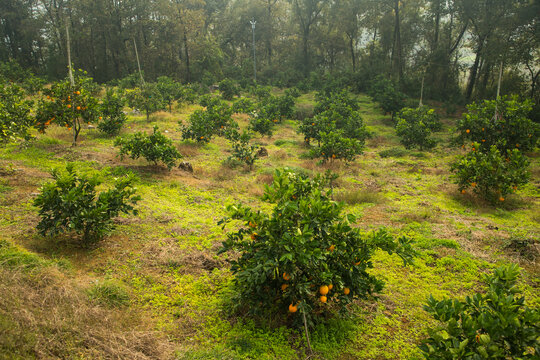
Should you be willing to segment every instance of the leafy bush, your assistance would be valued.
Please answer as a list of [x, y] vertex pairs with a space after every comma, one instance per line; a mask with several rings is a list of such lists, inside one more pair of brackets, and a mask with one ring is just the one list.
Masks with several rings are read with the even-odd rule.
[[32, 105], [32, 101], [26, 100], [24, 92], [20, 87], [14, 84], [9, 84], [0, 82], [0, 142], [4, 142], [16, 137], [19, 137], [27, 139], [30, 137], [29, 129], [34, 123], [34, 121], [30, 114], [30, 112]]
[[134, 109], [141, 109], [145, 111], [146, 116], [146, 120], [149, 121], [150, 114], [154, 113], [161, 110], [165, 109], [165, 102], [158, 88], [157, 84], [153, 83], [145, 83], [144, 87], [141, 88], [137, 87], [133, 89], [127, 89], [126, 94], [127, 102], [130, 107]]
[[495, 145], [503, 154], [509, 149], [518, 148], [523, 151], [529, 151], [534, 149], [538, 142], [540, 134], [540, 124], [536, 124], [528, 118], [533, 104], [528, 100], [521, 102], [515, 97], [503, 97], [498, 100], [486, 100], [480, 104], [473, 103], [467, 106], [468, 111], [463, 118], [459, 120], [457, 127], [459, 134], [457, 141], [462, 144], [476, 142], [481, 144], [480, 151], [490, 151], [490, 146]]
[[452, 164], [451, 169], [455, 174], [454, 178], [461, 192], [465, 193], [468, 188], [472, 187], [474, 193], [491, 202], [504, 201], [507, 195], [517, 190], [519, 186], [526, 184], [529, 180], [530, 174], [527, 169], [528, 165], [528, 160], [524, 157], [520, 151], [516, 149], [510, 150], [504, 155], [499, 151], [495, 145], [492, 145], [489, 152], [484, 152], [478, 151], [480, 144], [474, 142], [472, 151], [465, 155], [458, 157], [456, 161]]
[[520, 291], [516, 284], [519, 274], [519, 269], [516, 264], [498, 267], [491, 276], [487, 277], [488, 288], [486, 293], [478, 293], [461, 301], [454, 299], [445, 299], [438, 301], [430, 296], [424, 309], [441, 323], [438, 327], [428, 329], [429, 337], [420, 347], [427, 359], [537, 359], [540, 354], [540, 311], [525, 306], [525, 298], [519, 295]]
[[100, 131], [110, 136], [118, 135], [127, 118], [123, 111], [125, 100], [122, 95], [112, 89], [108, 89], [99, 107], [99, 111], [101, 115], [97, 126]]
[[271, 88], [269, 87], [262, 86], [258, 86], [254, 89], [253, 94], [259, 99], [257, 100], [261, 101], [270, 96], [270, 92]]
[[432, 131], [436, 131], [441, 129], [441, 124], [438, 116], [433, 109], [429, 109], [426, 107], [419, 107], [417, 108], [405, 108], [401, 110], [397, 118], [396, 130], [397, 134], [400, 138], [400, 142], [408, 149], [417, 147], [421, 149], [431, 148], [435, 145], [435, 141], [430, 138]]
[[0, 83], [2, 80], [8, 81], [11, 83], [15, 83], [23, 89], [29, 94], [33, 95], [38, 93], [42, 88], [46, 81], [34, 75], [29, 69], [25, 69], [21, 67], [19, 63], [14, 60], [11, 60], [0, 64]]
[[172, 104], [173, 102], [182, 98], [184, 94], [184, 90], [181, 84], [166, 76], [162, 76], [157, 78], [156, 86], [164, 102], [168, 104], [169, 112], [172, 112]]
[[130, 213], [137, 214], [133, 207], [140, 198], [139, 196], [134, 196], [133, 178], [129, 176], [116, 180], [114, 188], [96, 194], [96, 188], [101, 183], [96, 176], [81, 175], [75, 171], [73, 164], [67, 164], [65, 172], [55, 169], [52, 173], [53, 181], [43, 185], [39, 194], [34, 201], [34, 206], [39, 207], [39, 214], [41, 219], [37, 226], [39, 233], [44, 236], [73, 231], [80, 235], [83, 243], [87, 245], [101, 239], [113, 226], [112, 219], [122, 213], [128, 214]]
[[369, 91], [369, 95], [373, 98], [374, 101], [378, 102], [385, 113], [391, 113], [393, 120], [398, 111], [400, 111], [405, 105], [405, 100], [406, 96], [398, 90], [391, 80], [387, 79], [383, 76], [379, 75], [373, 82]]
[[229, 79], [223, 79], [219, 84], [219, 88], [222, 98], [226, 100], [233, 100], [235, 96], [239, 96], [240, 94], [238, 87], [236, 85], [233, 80]]
[[241, 98], [239, 99], [233, 103], [232, 108], [233, 113], [243, 113], [248, 114], [254, 111], [256, 107], [255, 103], [249, 98]]
[[259, 147], [255, 145], [250, 144], [251, 136], [249, 132], [243, 131], [241, 134], [234, 130], [231, 135], [228, 136], [232, 143], [232, 153], [231, 157], [247, 165], [251, 168], [258, 157], [258, 153]]
[[86, 72], [79, 70], [74, 77], [74, 86], [72, 87], [68, 79], [58, 82], [52, 84], [51, 88], [43, 90], [43, 94], [47, 97], [38, 102], [36, 118], [36, 126], [39, 131], [43, 133], [50, 124], [54, 123], [74, 131], [74, 142], [75, 144], [81, 129], [81, 122], [91, 123], [98, 119], [99, 113], [98, 101], [94, 95], [98, 89], [92, 78], [86, 76]]
[[271, 136], [273, 132], [274, 122], [267, 117], [265, 113], [261, 115], [257, 111], [250, 116], [249, 125], [249, 129], [259, 133], [263, 136]]
[[320, 133], [320, 146], [312, 149], [311, 153], [313, 157], [321, 157], [324, 163], [330, 159], [342, 159], [348, 161], [352, 161], [357, 155], [362, 153], [363, 145], [359, 140], [346, 137], [342, 130], [333, 130], [335, 131], [323, 132]]
[[174, 146], [171, 140], [163, 135], [159, 130], [157, 126], [154, 126], [152, 135], [141, 132], [137, 132], [125, 137], [116, 139], [114, 145], [116, 146], [120, 146], [120, 155], [122, 159], [126, 155], [133, 159], [137, 159], [142, 156], [148, 161], [157, 165], [159, 161], [163, 162], [169, 170], [176, 164], [176, 160], [182, 157], [182, 156]]
[[239, 127], [232, 118], [233, 109], [220, 99], [209, 97], [202, 100], [206, 107], [204, 110], [197, 110], [190, 115], [189, 121], [189, 125], [185, 126], [182, 122], [178, 122], [181, 127], [183, 140], [191, 139], [203, 143], [208, 143], [214, 135], [224, 135], [228, 129]]
[[347, 304], [357, 298], [364, 298], [382, 289], [383, 283], [367, 272], [372, 266], [370, 259], [374, 251], [379, 248], [390, 253], [395, 252], [408, 262], [413, 258], [409, 240], [402, 238], [396, 243], [383, 229], [366, 235], [352, 226], [356, 218], [352, 215], [342, 215], [343, 204], [331, 201], [331, 191], [326, 187], [334, 176], [318, 176], [312, 180], [288, 170], [275, 172], [273, 185], [266, 188], [263, 199], [275, 205], [270, 213], [255, 211], [241, 204], [228, 206], [227, 210], [230, 217], [220, 221], [224, 228], [232, 219], [239, 220], [239, 230], [228, 233], [221, 252], [238, 251], [240, 256], [230, 260], [239, 304], [246, 307], [250, 312], [259, 314], [297, 312], [303, 313], [311, 320], [328, 313], [337, 308], [347, 312]]

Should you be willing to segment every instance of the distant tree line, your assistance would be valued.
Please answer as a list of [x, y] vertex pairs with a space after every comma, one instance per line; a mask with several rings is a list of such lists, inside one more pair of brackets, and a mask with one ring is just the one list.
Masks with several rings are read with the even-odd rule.
[[257, 22], [255, 34], [258, 77], [259, 82], [281, 86], [297, 86], [302, 89], [321, 87], [330, 79], [340, 81], [358, 91], [364, 91], [376, 74], [388, 74], [407, 94], [419, 94], [423, 83], [425, 96], [432, 99], [455, 102], [495, 96], [500, 69], [503, 73], [502, 93], [520, 93], [538, 99], [540, 60], [540, 0], [251, 0], [1, 0], [0, 5], [0, 62], [15, 61], [24, 68], [51, 79], [64, 78], [66, 70], [66, 23], [70, 29], [73, 62], [100, 83], [126, 77], [137, 70], [135, 51], [136, 44], [145, 74], [151, 81], [164, 74], [182, 82], [216, 83], [226, 77], [249, 83], [252, 78], [252, 33], [249, 21], [254, 18]]

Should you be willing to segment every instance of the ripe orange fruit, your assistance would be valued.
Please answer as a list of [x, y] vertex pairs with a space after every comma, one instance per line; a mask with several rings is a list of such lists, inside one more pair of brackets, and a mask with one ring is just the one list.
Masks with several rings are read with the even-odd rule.
[[467, 193], [465, 192], [467, 191], [463, 189], [461, 192], [463, 194]]
[[100, 115], [99, 120], [102, 120], [102, 117]]
[[346, 295], [348, 295], [350, 293], [350, 289], [347, 287], [346, 287], [343, 289], [343, 293]]
[[284, 280], [287, 281], [289, 281], [291, 278], [289, 274], [285, 273], [283, 273], [283, 276], [282, 274]]
[[293, 305], [292, 302], [289, 306], [289, 312], [293, 313], [297, 312], [297, 309], [298, 311], [297, 305]]
[[281, 290], [284, 291], [286, 290], [289, 285], [287, 284], [282, 284], [281, 286]]
[[483, 139], [482, 138], [482, 142], [485, 142], [487, 140]]
[[476, 187], [476, 183], [474, 182], [472, 182], [471, 185], [473, 188]]
[[251, 221], [249, 221], [249, 225], [250, 227], [255, 228], [256, 226], [256, 224]]
[[501, 196], [499, 199], [502, 203], [505, 199], [504, 198], [504, 197]]
[[470, 130], [468, 129], [467, 128], [466, 133], [470, 133]]
[[252, 233], [251, 235], [251, 239], [254, 240], [255, 240], [255, 239], [257, 235], [257, 233]]
[[356, 266], [360, 265], [361, 261], [357, 261], [359, 262], [355, 262], [354, 265]]
[[514, 185], [513, 188], [515, 192], [517, 190], [517, 186]]
[[67, 108], [71, 108], [71, 104], [69, 104], [68, 103]]
[[201, 136], [200, 139], [204, 139], [204, 136]]
[[516, 148], [519, 148], [519, 144], [516, 144]]
[[325, 295], [328, 294], [329, 290], [328, 286], [324, 285], [322, 286], [320, 286], [319, 291], [321, 295]]
[[323, 303], [326, 303], [327, 301], [327, 297], [323, 295], [323, 296], [320, 297], [320, 301]]
[[332, 290], [333, 288], [333, 284], [329, 284], [328, 287], [329, 290]]
[[331, 253], [332, 252], [335, 250], [335, 245], [332, 244], [328, 249]]
[[485, 128], [482, 128], [482, 131], [485, 131]]
[[314, 126], [316, 124], [313, 123], [310, 125]]
[[77, 110], [81, 110], [81, 107], [79, 106], [76, 107]]
[[332, 154], [332, 158], [335, 159], [336, 157], [336, 155], [334, 154]]

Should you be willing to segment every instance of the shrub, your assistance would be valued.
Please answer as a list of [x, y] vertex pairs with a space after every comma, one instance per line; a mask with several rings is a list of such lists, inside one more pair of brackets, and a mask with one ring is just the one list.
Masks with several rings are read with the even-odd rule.
[[191, 139], [197, 141], [197, 142], [208, 143], [214, 135], [224, 135], [227, 130], [238, 126], [232, 118], [233, 111], [231, 107], [221, 100], [210, 97], [202, 101], [207, 108], [203, 110], [197, 110], [190, 115], [189, 121], [189, 125], [185, 126], [182, 122], [178, 122], [181, 126], [182, 136], [184, 140]]
[[256, 106], [252, 99], [246, 98], [242, 98], [240, 99], [239, 99], [233, 103], [232, 108], [233, 113], [243, 113], [248, 114], [254, 111]]
[[146, 83], [142, 88], [127, 89], [126, 94], [127, 102], [130, 107], [134, 109], [141, 109], [145, 111], [146, 116], [146, 120], [149, 121], [150, 114], [154, 113], [161, 110], [165, 109], [165, 102], [158, 88], [156, 83]]
[[53, 236], [59, 233], [73, 231], [81, 236], [82, 242], [86, 245], [100, 240], [104, 234], [113, 228], [112, 219], [121, 213], [130, 214], [128, 213], [138, 214], [133, 206], [141, 198], [135, 195], [135, 190], [132, 186], [133, 178], [129, 176], [116, 180], [113, 188], [97, 194], [96, 187], [101, 183], [96, 176], [92, 177], [80, 174], [75, 171], [73, 164], [67, 164], [65, 173], [56, 169], [52, 172], [53, 182], [44, 184], [34, 202], [34, 206], [39, 207], [39, 214], [41, 219], [37, 226], [39, 233], [44, 236], [49, 235]]
[[116, 146], [120, 146], [120, 155], [122, 159], [126, 155], [133, 159], [137, 159], [142, 156], [148, 161], [157, 165], [159, 161], [163, 162], [169, 170], [176, 164], [176, 160], [182, 157], [182, 156], [174, 146], [171, 140], [166, 137], [159, 131], [157, 126], [154, 126], [152, 135], [141, 132], [137, 132], [123, 138], [116, 138], [114, 145]]
[[98, 129], [102, 132], [110, 136], [118, 135], [127, 118], [123, 111], [125, 100], [121, 94], [116, 92], [112, 89], [108, 89], [99, 107], [99, 111], [101, 115], [99, 118]]
[[166, 76], [162, 76], [157, 78], [156, 86], [164, 102], [168, 104], [169, 112], [172, 112], [172, 104], [173, 102], [182, 98], [184, 94], [184, 90], [181, 84]]
[[[364, 298], [382, 289], [383, 283], [367, 272], [372, 266], [370, 259], [375, 249], [380, 248], [390, 253], [396, 252], [407, 262], [412, 260], [412, 252], [409, 241], [402, 237], [397, 243], [383, 230], [367, 234], [351, 226], [355, 219], [354, 215], [341, 215], [343, 204], [331, 201], [331, 191], [326, 187], [334, 177], [329, 175], [319, 176], [312, 180], [288, 170], [275, 172], [273, 186], [267, 186], [263, 199], [275, 205], [270, 213], [255, 211], [241, 204], [228, 206], [227, 210], [230, 217], [220, 221], [224, 228], [232, 219], [239, 220], [239, 230], [228, 233], [221, 252], [238, 251], [240, 256], [230, 260], [239, 304], [256, 314], [281, 313], [291, 312], [294, 316], [298, 310], [312, 321], [338, 308], [346, 312], [348, 304], [358, 298]], [[298, 323], [301, 316], [295, 316]]]
[[465, 155], [460, 157], [452, 164], [451, 169], [455, 174], [454, 178], [461, 192], [465, 193], [468, 188], [472, 187], [474, 193], [491, 202], [504, 201], [507, 195], [516, 191], [518, 187], [528, 182], [530, 175], [527, 169], [528, 165], [528, 160], [524, 157], [520, 151], [516, 149], [510, 150], [504, 155], [499, 151], [495, 145], [491, 146], [489, 152], [484, 152], [478, 151], [480, 144], [474, 142], [472, 151]]
[[438, 116], [433, 109], [429, 109], [426, 107], [419, 107], [417, 108], [405, 108], [401, 110], [397, 118], [396, 130], [397, 134], [400, 138], [400, 142], [408, 149], [417, 147], [421, 149], [431, 148], [435, 145], [435, 141], [430, 138], [432, 131], [441, 130], [441, 124]]
[[374, 101], [378, 102], [385, 113], [391, 113], [393, 119], [398, 111], [400, 111], [405, 105], [405, 100], [406, 96], [398, 90], [391, 80], [385, 78], [380, 74], [373, 82], [369, 91], [369, 95], [373, 98]]
[[256, 112], [250, 116], [249, 125], [249, 129], [259, 133], [263, 136], [267, 135], [266, 136], [270, 137], [273, 133], [274, 121], [270, 120], [265, 114], [260, 114]]
[[258, 86], [254, 89], [253, 94], [259, 99], [257, 100], [261, 101], [270, 96], [270, 92], [271, 88], [270, 87]]
[[32, 105], [32, 101], [25, 100], [25, 95], [23, 90], [18, 86], [14, 84], [10, 84], [10, 85], [0, 82], [0, 143], [18, 137], [28, 139], [30, 136], [29, 129], [34, 123], [34, 121], [30, 114]]
[[324, 132], [320, 133], [320, 146], [312, 149], [311, 153], [313, 157], [321, 157], [324, 163], [329, 160], [342, 159], [348, 161], [353, 161], [356, 156], [362, 153], [363, 145], [359, 140], [346, 137], [342, 130], [333, 130], [335, 131]]
[[527, 100], [523, 102], [518, 101], [517, 97], [503, 97], [498, 100], [486, 100], [480, 104], [473, 103], [467, 106], [468, 111], [463, 118], [459, 120], [457, 127], [459, 133], [457, 141], [462, 144], [476, 142], [481, 144], [480, 151], [490, 151], [490, 146], [495, 145], [503, 154], [509, 149], [518, 148], [523, 151], [529, 151], [534, 149], [537, 144], [540, 133], [540, 125], [533, 122], [528, 118], [532, 105], [531, 101]]
[[234, 96], [238, 96], [240, 95], [238, 87], [236, 85], [233, 80], [229, 79], [223, 79], [219, 84], [219, 88], [222, 98], [226, 100], [233, 100]]
[[44, 89], [43, 93], [47, 98], [39, 100], [36, 117], [36, 126], [39, 131], [44, 133], [47, 127], [53, 123], [65, 127], [69, 130], [73, 129], [74, 135], [73, 143], [75, 144], [81, 129], [81, 122], [91, 123], [96, 121], [99, 116], [99, 110], [98, 101], [94, 95], [98, 89], [92, 78], [86, 76], [86, 72], [79, 70], [74, 77], [74, 86], [72, 87], [69, 79], [53, 83], [50, 89]]
[[232, 153], [231, 157], [247, 165], [251, 168], [258, 157], [258, 153], [259, 147], [255, 145], [250, 144], [251, 136], [248, 132], [244, 131], [241, 133], [239, 133], [235, 130], [232, 135], [228, 136], [232, 143]]
[[445, 299], [438, 301], [430, 296], [424, 309], [441, 323], [438, 327], [428, 329], [429, 336], [420, 347], [427, 359], [537, 359], [540, 352], [540, 311], [525, 306], [525, 298], [519, 295], [520, 291], [516, 284], [519, 274], [519, 269], [516, 264], [498, 267], [491, 276], [487, 277], [488, 288], [486, 293], [477, 293], [471, 297], [467, 296], [463, 302], [456, 299]]

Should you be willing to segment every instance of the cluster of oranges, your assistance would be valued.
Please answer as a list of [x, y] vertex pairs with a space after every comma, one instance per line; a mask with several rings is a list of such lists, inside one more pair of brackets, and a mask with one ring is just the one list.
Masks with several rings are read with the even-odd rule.
[[[329, 292], [333, 289], [333, 284], [330, 284], [326, 285], [322, 285], [319, 287], [319, 291], [318, 291], [320, 295], [319, 300], [322, 303], [326, 303], [328, 299], [327, 296]], [[298, 310], [298, 303], [294, 304], [291, 303], [289, 306], [289, 312], [294, 313]], [[285, 273], [283, 273], [283, 279], [288, 282], [291, 278], [289, 274]], [[350, 294], [350, 290], [348, 287], [344, 287], [343, 290], [344, 295], [348, 295]], [[289, 284], [285, 283], [281, 285], [281, 287], [282, 291], [286, 291], [286, 290], [289, 286]]]

